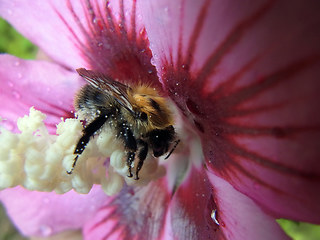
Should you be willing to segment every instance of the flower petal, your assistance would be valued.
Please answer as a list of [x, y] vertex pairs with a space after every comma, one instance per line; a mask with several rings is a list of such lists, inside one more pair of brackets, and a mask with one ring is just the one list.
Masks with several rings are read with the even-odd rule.
[[[16, 29], [38, 46], [49, 56], [56, 61], [64, 65], [72, 68], [84, 66], [83, 58], [80, 57], [80, 52], [74, 43], [74, 37], [72, 34], [71, 29], [75, 32], [77, 37], [84, 39], [79, 33], [79, 29], [75, 28], [76, 25], [67, 6], [66, 5], [67, 1], [60, 0], [58, 1], [33, 1], [31, 5], [29, 1], [14, 1], [6, 0], [0, 2], [0, 15], [13, 25]], [[68, 27], [65, 23], [59, 16], [58, 12], [63, 16], [70, 26]], [[81, 11], [81, 4], [77, 4], [77, 9]]]
[[233, 188], [229, 183], [218, 177], [212, 174], [209, 174], [209, 179], [212, 185], [215, 202], [217, 206], [216, 211], [217, 220], [219, 224], [219, 230], [223, 232], [225, 238], [234, 240], [251, 239], [262, 239], [260, 240], [277, 239], [281, 240], [285, 239], [289, 239], [274, 219], [266, 214], [250, 199]]
[[217, 208], [215, 204], [211, 185], [204, 171], [198, 170], [193, 167], [189, 172], [187, 177], [179, 187], [175, 193], [171, 202], [169, 210], [170, 214], [170, 218], [166, 224], [171, 224], [171, 228], [167, 231], [167, 235], [172, 235], [172, 239], [188, 239], [192, 240], [201, 239], [224, 239], [223, 231], [220, 231], [219, 227], [210, 217], [212, 210]]
[[7, 210], [7, 212], [18, 229], [26, 236], [48, 236], [65, 230], [78, 229], [82, 227], [96, 212], [106, 201], [108, 197], [104, 193], [99, 186], [95, 186], [89, 194], [82, 195], [71, 191], [62, 195], [58, 195], [54, 193], [35, 192], [31, 192], [19, 187], [12, 189], [7, 189], [0, 192], [0, 198]]
[[53, 59], [63, 65], [72, 69], [83, 67], [101, 72], [121, 81], [142, 82], [148, 82], [159, 86], [157, 74], [155, 68], [151, 63], [151, 53], [149, 47], [149, 43], [143, 26], [141, 20], [141, 16], [136, 14], [136, 1], [84, 1], [67, 1], [63, 0], [53, 1], [34, 1], [32, 5], [27, 1], [14, 1], [2, 1], [0, 4], [0, 14], [17, 28], [23, 34], [39, 46]]
[[169, 200], [169, 196], [163, 183], [160, 179], [159, 181], [150, 183], [146, 187], [138, 188], [139, 187], [134, 188], [128, 187], [124, 189], [112, 200], [105, 204], [88, 224], [84, 227], [84, 239], [137, 239], [141, 240], [154, 239], [158, 239], [162, 236], [164, 222]]
[[0, 101], [2, 104], [0, 110], [0, 116], [7, 121], [2, 122], [12, 130], [16, 130], [16, 119], [28, 113], [30, 107], [33, 106], [47, 115], [46, 123], [52, 132], [55, 133], [56, 127], [55, 125], [61, 121], [61, 117], [73, 117], [72, 111], [73, 107], [73, 98], [76, 91], [83, 83], [79, 76], [75, 73], [67, 70], [55, 64], [42, 61], [32, 61], [24, 60], [8, 55], [0, 55], [0, 77], [1, 81], [0, 90]]
[[317, 190], [320, 186], [320, 141], [320, 117], [318, 95], [320, 88], [318, 77], [320, 73], [320, 38], [319, 29], [320, 19], [318, 13], [320, 8], [319, 1], [311, 1], [305, 4], [300, 1], [259, 1], [246, 3], [230, 1], [198, 1], [186, 0], [181, 2], [161, 1], [145, 1], [140, 5], [145, 22], [155, 63], [166, 89], [181, 111], [195, 127], [201, 137], [207, 163], [210, 170], [227, 180], [237, 189], [249, 196], [275, 216], [320, 223], [320, 195]]

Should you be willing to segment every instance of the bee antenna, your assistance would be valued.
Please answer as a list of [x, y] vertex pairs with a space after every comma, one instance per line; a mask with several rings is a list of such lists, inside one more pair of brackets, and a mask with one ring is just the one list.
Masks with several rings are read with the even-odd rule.
[[71, 170], [69, 171], [65, 171], [68, 172], [66, 173], [70, 175], [70, 173], [71, 175], [74, 169], [79, 156], [78, 154], [74, 159]]
[[165, 158], [165, 160], [168, 159], [173, 152], [176, 148], [179, 143], [180, 143], [180, 139], [179, 139], [175, 141], [175, 144], [169, 153]]

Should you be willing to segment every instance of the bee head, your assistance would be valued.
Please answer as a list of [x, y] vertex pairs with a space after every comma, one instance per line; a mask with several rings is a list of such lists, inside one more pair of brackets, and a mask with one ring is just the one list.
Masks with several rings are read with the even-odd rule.
[[167, 102], [165, 98], [160, 96], [158, 92], [153, 88], [142, 86], [140, 86], [133, 91], [130, 99], [134, 109], [136, 119], [141, 121], [141, 122], [148, 130], [155, 129], [162, 129], [167, 127], [173, 124], [172, 114], [170, 110]]

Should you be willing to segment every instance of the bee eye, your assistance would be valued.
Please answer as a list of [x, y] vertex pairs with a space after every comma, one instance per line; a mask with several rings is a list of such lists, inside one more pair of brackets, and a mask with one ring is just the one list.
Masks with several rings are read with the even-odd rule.
[[140, 118], [142, 121], [146, 121], [148, 118], [147, 114], [145, 112], [141, 112], [140, 114]]

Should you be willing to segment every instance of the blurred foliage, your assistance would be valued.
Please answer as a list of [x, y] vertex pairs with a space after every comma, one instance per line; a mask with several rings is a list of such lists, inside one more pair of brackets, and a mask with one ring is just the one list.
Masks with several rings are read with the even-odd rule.
[[[36, 46], [32, 45], [32, 43], [21, 35], [8, 24], [7, 22], [0, 18], [0, 53], [8, 53], [16, 56], [22, 58], [28, 59], [35, 58], [37, 50]], [[320, 226], [306, 223], [290, 221], [290, 220], [281, 219], [277, 221], [284, 230], [292, 239], [297, 240], [320, 240]], [[26, 239], [21, 236], [17, 232], [14, 227], [10, 222], [5, 214], [4, 209], [0, 206], [0, 240], [21, 240]]]
[[297, 240], [319, 240], [320, 238], [320, 226], [318, 225], [311, 224], [302, 222], [297, 222], [284, 219], [279, 219], [277, 221], [283, 229], [292, 239]]
[[13, 28], [12, 29], [11, 25], [4, 20], [0, 18], [0, 53], [8, 53], [15, 56], [26, 59], [30, 59], [35, 58], [35, 57], [37, 50], [36, 46], [33, 45], [30, 41], [25, 38], [20, 34]]
[[27, 238], [22, 237], [16, 230], [10, 221], [6, 216], [4, 208], [0, 205], [0, 240], [24, 240]]

